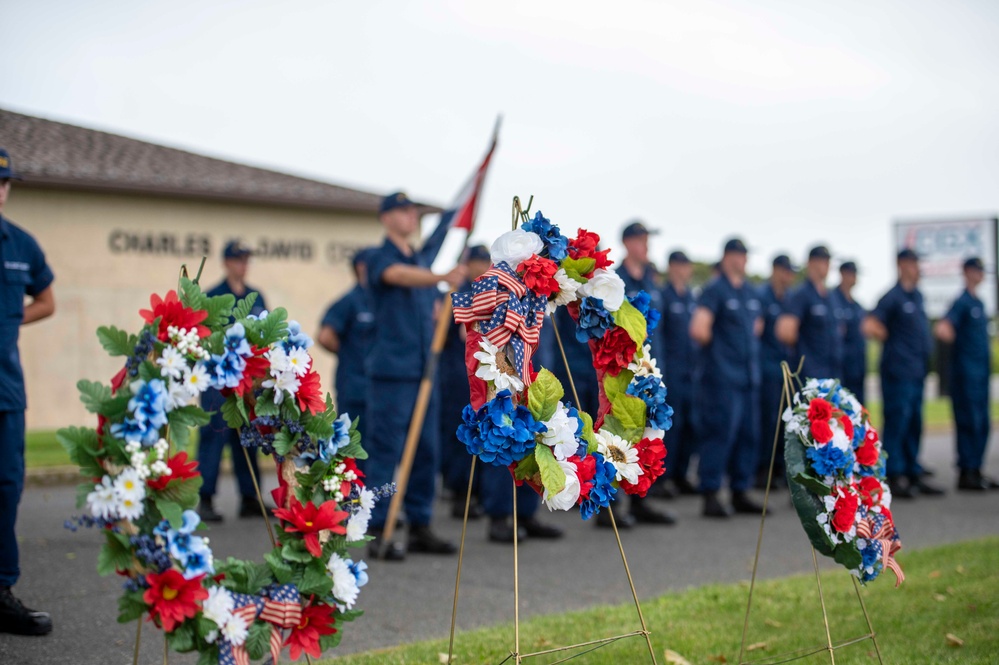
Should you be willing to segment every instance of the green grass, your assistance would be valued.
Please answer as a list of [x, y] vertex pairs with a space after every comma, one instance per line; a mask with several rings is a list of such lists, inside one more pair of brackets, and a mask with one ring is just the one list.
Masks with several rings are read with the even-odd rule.
[[[912, 552], [903, 551], [899, 557], [907, 577], [901, 588], [895, 590], [891, 573], [861, 590], [886, 664], [959, 663], [966, 665], [995, 663], [999, 647], [999, 536]], [[670, 649], [693, 663], [737, 663], [748, 594], [748, 583], [706, 586], [663, 596], [642, 604], [658, 662], [664, 664], [664, 650]], [[780, 654], [826, 644], [814, 574], [760, 582], [756, 587], [747, 643], [757, 647], [746, 655], [746, 660], [773, 660]], [[629, 632], [639, 626], [633, 603], [531, 619], [521, 624], [521, 652], [532, 652]], [[849, 574], [839, 568], [821, 574], [833, 641], [845, 641], [868, 633]], [[456, 635], [455, 664], [499, 663], [513, 648], [513, 623]], [[322, 661], [328, 665], [394, 665], [441, 662], [439, 654], [447, 652], [447, 640], [438, 640]], [[589, 665], [618, 665], [650, 662], [646, 643], [639, 637], [616, 642], [575, 661]], [[835, 651], [837, 665], [878, 663], [872, 643], [868, 640]], [[828, 653], [821, 653], [796, 662], [829, 663]], [[554, 655], [524, 661], [530, 663], [551, 663]], [[666, 567], [663, 574], [682, 578], [683, 572]], [[963, 647], [950, 644], [948, 634], [963, 641]], [[434, 611], [447, 613], [450, 608], [441, 606]]]

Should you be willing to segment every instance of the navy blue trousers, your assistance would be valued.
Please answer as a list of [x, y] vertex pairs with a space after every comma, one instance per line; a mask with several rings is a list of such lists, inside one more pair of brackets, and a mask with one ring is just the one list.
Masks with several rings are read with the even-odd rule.
[[15, 532], [17, 512], [24, 485], [25, 461], [25, 426], [24, 411], [0, 411], [0, 491], [0, 586], [14, 586], [18, 580], [20, 572], [18, 547]]
[[740, 389], [717, 385], [700, 386], [697, 400], [698, 418], [701, 435], [699, 470], [700, 491], [713, 493], [721, 488], [724, 477], [728, 476], [730, 489], [735, 492], [746, 491], [752, 487], [755, 475], [759, 433], [759, 395], [757, 389]]
[[337, 415], [348, 414], [352, 421], [357, 420], [358, 423], [357, 428], [361, 436], [362, 446], [365, 446], [368, 421], [366, 402], [362, 399], [353, 399], [345, 400], [339, 400], [337, 405], [338, 409]]
[[[462, 500], [466, 496], [472, 457], [467, 451], [465, 445], [458, 440], [456, 433], [458, 428], [462, 423], [462, 411], [469, 402], [468, 380], [461, 376], [462, 380], [442, 379], [441, 391], [442, 395], [441, 406], [439, 439], [441, 460], [440, 465], [444, 486]], [[475, 482], [476, 490], [480, 483]]]
[[697, 439], [694, 427], [695, 420], [693, 410], [694, 405], [693, 392], [689, 384], [681, 388], [676, 383], [667, 386], [667, 402], [674, 410], [671, 429], [667, 430], [663, 438], [667, 453], [665, 461], [665, 474], [667, 478], [678, 480], [686, 478], [692, 457], [697, 453]]
[[957, 432], [957, 465], [962, 471], [981, 470], [990, 433], [989, 394], [989, 377], [963, 377], [956, 374], [951, 384], [952, 405]]
[[761, 417], [759, 447], [757, 461], [757, 473], [766, 473], [769, 469], [770, 461], [772, 456], [775, 433], [779, 432], [777, 443], [776, 455], [774, 459], [774, 473], [776, 478], [784, 475], [784, 450], [785, 446], [783, 421], [778, 421], [781, 415], [780, 408], [783, 392], [783, 380], [765, 379], [761, 385], [760, 394], [760, 411]]
[[[394, 480], [396, 468], [401, 461], [407, 433], [419, 390], [420, 380], [389, 380], [371, 379], [368, 386], [367, 417], [372, 426], [368, 428], [368, 438], [364, 446], [369, 456], [367, 460], [361, 461], [361, 469], [366, 474], [365, 483], [370, 488], [377, 488]], [[411, 525], [426, 526], [431, 521], [439, 456], [439, 391], [434, 389], [427, 409], [404, 499], [406, 518]], [[373, 529], [383, 529], [386, 520], [390, 499], [386, 498], [377, 502], [373, 511], [370, 524]]]
[[882, 376], [881, 381], [884, 411], [884, 424], [881, 436], [883, 448], [887, 452], [886, 475], [891, 477], [906, 476], [913, 478], [920, 476], [922, 472], [917, 460], [920, 449], [922, 432], [923, 380], [901, 380]]
[[250, 461], [249, 465], [240, 443], [238, 431], [228, 427], [220, 412], [221, 406], [226, 400], [219, 391], [209, 390], [202, 395], [202, 407], [207, 411], [215, 411], [209, 424], [201, 428], [197, 453], [199, 469], [204, 481], [199, 491], [202, 497], [211, 498], [216, 494], [217, 482], [224, 450], [228, 445], [240, 495], [244, 498], [255, 498], [256, 494], [251, 473], [259, 479], [260, 475], [257, 459], [257, 448], [247, 448]]
[[[479, 461], [476, 465], [476, 475], [480, 477], [480, 484], [481, 502], [485, 513], [491, 517], [508, 517], [513, 515], [513, 478], [508, 468], [485, 463]], [[540, 497], [533, 489], [525, 484], [517, 488], [517, 512], [519, 518], [532, 518], [540, 505]]]
[[863, 405], [865, 402], [865, 375], [848, 375], [844, 374], [841, 382], [842, 386], [852, 392]]

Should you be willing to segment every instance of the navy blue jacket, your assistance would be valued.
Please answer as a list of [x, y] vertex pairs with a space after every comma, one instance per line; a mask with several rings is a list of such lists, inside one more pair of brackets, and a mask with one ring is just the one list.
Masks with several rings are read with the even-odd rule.
[[685, 388], [692, 380], [698, 352], [697, 345], [690, 336], [689, 329], [692, 316], [696, 306], [696, 299], [688, 287], [681, 296], [670, 282], [661, 290], [662, 316], [657, 331], [657, 359], [664, 376], [664, 381], [671, 391]]
[[803, 284], [790, 293], [785, 304], [785, 311], [799, 320], [798, 339], [795, 350], [795, 358], [805, 357], [802, 372], [803, 376], [814, 378], [840, 378], [842, 367], [842, 339], [843, 333], [836, 315], [835, 303], [829, 291], [822, 295], [811, 281], [806, 280]]
[[861, 324], [867, 313], [865, 309], [854, 300], [849, 300], [840, 289], [836, 288], [831, 293], [843, 333], [842, 342], [843, 347], [842, 376], [845, 380], [856, 379], [862, 380], [866, 373], [867, 358], [866, 349], [866, 341], [861, 331]]
[[775, 333], [775, 324], [779, 316], [785, 312], [784, 306], [787, 299], [787, 293], [779, 299], [769, 281], [761, 286], [759, 294], [764, 325], [760, 343], [761, 349], [761, 370], [762, 380], [771, 383], [778, 382], [782, 383], [783, 375], [781, 368], [781, 362], [788, 362], [794, 372], [797, 368], [797, 361], [793, 357], [793, 350], [778, 340]]
[[977, 297], [965, 290], [954, 302], [945, 317], [953, 325], [956, 335], [952, 348], [952, 361], [951, 370], [955, 379], [987, 378], [990, 373], [990, 353], [988, 329], [988, 318], [985, 312], [984, 303]]
[[320, 325], [328, 326], [336, 332], [340, 345], [335, 382], [339, 405], [349, 401], [365, 400], [367, 388], [366, 371], [366, 360], [371, 349], [374, 326], [374, 315], [371, 309], [369, 294], [361, 285], [356, 285], [328, 308]]
[[922, 381], [928, 372], [931, 344], [929, 324], [924, 307], [922, 294], [917, 288], [910, 291], [905, 290], [897, 283], [880, 300], [870, 314], [887, 327], [888, 337], [884, 344], [880, 364], [880, 371], [883, 377], [906, 381]]
[[748, 389], [760, 386], [760, 357], [759, 340], [754, 333], [755, 322], [761, 315], [759, 298], [753, 286], [746, 281], [738, 288], [734, 287], [727, 277], [723, 274], [707, 284], [698, 301], [698, 307], [704, 307], [714, 315], [711, 342], [701, 350], [696, 379], [701, 386], [721, 386], [740, 389]]

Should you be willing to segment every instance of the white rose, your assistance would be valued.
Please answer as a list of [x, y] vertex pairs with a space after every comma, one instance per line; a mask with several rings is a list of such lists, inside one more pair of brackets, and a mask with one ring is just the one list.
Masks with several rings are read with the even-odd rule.
[[558, 463], [565, 474], [565, 486], [558, 494], [551, 496], [546, 488], [543, 497], [544, 502], [550, 511], [555, 510], [561, 510], [565, 511], [569, 510], [575, 506], [579, 498], [580, 492], [580, 484], [575, 465], [570, 462], [560, 461]]
[[542, 251], [544, 247], [542, 240], [537, 234], [518, 229], [503, 234], [496, 239], [491, 247], [490, 253], [493, 264], [497, 264], [505, 261], [512, 269], [516, 269], [521, 262]]
[[594, 272], [593, 277], [578, 290], [584, 296], [599, 298], [603, 301], [604, 308], [610, 312], [616, 312], [624, 302], [625, 294], [625, 284], [616, 272], [599, 269]]

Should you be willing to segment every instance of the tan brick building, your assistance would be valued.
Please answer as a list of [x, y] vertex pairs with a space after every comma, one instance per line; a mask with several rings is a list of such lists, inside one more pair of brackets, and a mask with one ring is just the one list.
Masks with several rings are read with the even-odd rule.
[[[0, 146], [6, 147], [25, 182], [15, 182], [4, 214], [39, 240], [55, 273], [56, 316], [22, 329], [20, 345], [27, 383], [29, 429], [48, 429], [89, 421], [76, 396], [75, 382], [80, 378], [107, 381], [121, 365], [103, 352], [93, 331], [102, 323], [136, 330], [141, 323], [137, 310], [148, 305], [149, 295], [175, 289], [182, 263], [195, 272], [202, 256], [208, 257], [201, 284], [208, 289], [222, 279], [221, 250], [227, 241], [238, 238], [255, 250], [247, 281], [262, 291], [270, 306], [283, 306], [313, 335], [327, 305], [353, 285], [350, 259], [356, 249], [379, 242], [383, 234], [376, 214], [381, 195], [220, 160], [125, 137], [20, 114], [0, 109]], [[317, 347], [313, 353], [327, 389], [332, 389], [333, 357]]]

